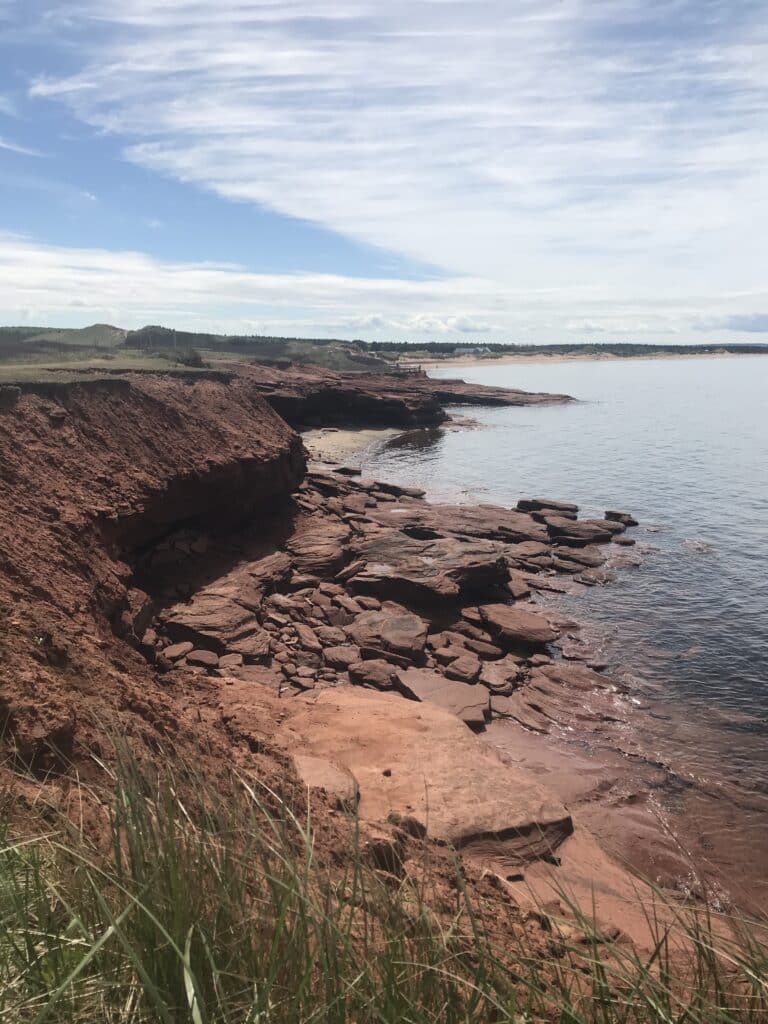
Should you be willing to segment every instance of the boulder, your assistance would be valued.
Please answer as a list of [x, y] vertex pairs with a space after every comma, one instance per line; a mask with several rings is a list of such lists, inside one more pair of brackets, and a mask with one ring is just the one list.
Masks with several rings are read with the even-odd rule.
[[299, 645], [306, 650], [311, 652], [318, 653], [322, 652], [323, 646], [312, 628], [307, 625], [300, 623], [296, 623], [295, 628], [298, 639]]
[[399, 485], [390, 482], [376, 481], [374, 485], [375, 489], [396, 497], [402, 497], [423, 498], [426, 492], [423, 489]]
[[457, 646], [449, 645], [433, 649], [433, 656], [436, 662], [441, 665], [446, 666], [461, 657], [467, 653], [465, 648]]
[[323, 650], [323, 658], [326, 665], [336, 670], [343, 671], [348, 670], [350, 666], [361, 660], [359, 648], [352, 645], [337, 645], [339, 646], [328, 647]]
[[239, 604], [228, 588], [211, 587], [200, 591], [189, 601], [172, 606], [161, 614], [160, 618], [170, 638], [178, 642], [191, 642], [196, 646], [210, 648], [222, 653], [236, 641], [260, 631], [261, 627], [252, 611]]
[[465, 652], [459, 657], [450, 661], [450, 662], [445, 668], [445, 674], [449, 679], [453, 679], [468, 683], [475, 683], [480, 675], [481, 667], [481, 663], [479, 659], [472, 654]]
[[346, 634], [341, 628], [330, 626], [318, 626], [314, 632], [323, 645], [331, 645], [333, 646], [346, 644]]
[[522, 674], [520, 663], [512, 655], [501, 660], [490, 663], [485, 663], [482, 667], [479, 681], [493, 692], [500, 694], [511, 694], [517, 687]]
[[588, 520], [576, 521], [557, 516], [548, 516], [546, 522], [546, 526], [549, 533], [557, 542], [570, 546], [584, 546], [597, 543], [606, 543], [610, 541], [612, 533], [606, 521], [597, 522]]
[[477, 640], [471, 637], [466, 637], [464, 641], [464, 646], [483, 660], [495, 660], [504, 657], [504, 651], [499, 647], [495, 645], [481, 640]]
[[171, 645], [162, 650], [162, 655], [172, 661], [177, 661], [189, 654], [194, 648], [192, 643], [187, 641]]
[[377, 829], [373, 831], [369, 830], [361, 848], [361, 860], [374, 869], [396, 877], [401, 877], [404, 872], [404, 865], [405, 845], [404, 838]]
[[410, 662], [419, 663], [423, 661], [427, 635], [427, 624], [423, 619], [397, 604], [386, 602], [379, 611], [362, 612], [347, 628], [347, 634], [358, 647], [390, 651], [406, 659]]
[[218, 667], [221, 669], [228, 670], [240, 667], [244, 664], [244, 659], [242, 655], [237, 653], [230, 653], [220, 657]]
[[251, 591], [256, 597], [261, 596], [288, 581], [291, 575], [292, 569], [291, 560], [287, 552], [272, 550], [270, 545], [264, 545], [264, 555], [254, 560], [250, 561], [239, 569], [249, 578]]
[[561, 557], [571, 562], [575, 562], [582, 568], [597, 568], [604, 564], [607, 558], [601, 549], [594, 545], [589, 545], [582, 547], [556, 547], [552, 550], [557, 565], [557, 558]]
[[631, 514], [622, 512], [609, 510], [605, 512], [605, 520], [617, 522], [627, 527], [636, 527], [640, 524]]
[[189, 665], [197, 667], [202, 667], [208, 669], [213, 669], [218, 667], [219, 659], [216, 654], [208, 650], [194, 650], [186, 656], [186, 660]]
[[352, 664], [348, 668], [350, 680], [357, 685], [367, 686], [381, 690], [391, 690], [395, 684], [397, 667], [382, 659], [373, 659], [371, 660], [362, 660]]
[[489, 699], [487, 691], [483, 688], [460, 681], [451, 679], [428, 669], [399, 670], [396, 674], [396, 686], [406, 696], [416, 701], [433, 703], [455, 715], [476, 732], [482, 730], [485, 726], [489, 710]]
[[333, 518], [325, 517], [302, 518], [287, 543], [286, 547], [293, 560], [296, 571], [300, 576], [316, 577], [333, 576], [341, 570], [345, 561], [345, 547], [350, 535], [349, 527]]
[[530, 650], [540, 649], [557, 639], [558, 633], [541, 612], [532, 610], [534, 606], [527, 608], [518, 605], [493, 604], [481, 606], [479, 612], [488, 629], [503, 647]]
[[590, 519], [582, 522], [608, 532], [612, 536], [626, 532], [626, 527], [623, 523], [606, 519], [600, 520]]
[[548, 499], [522, 499], [517, 502], [517, 510], [525, 512], [548, 510], [573, 514], [578, 513], [578, 506], [574, 504], [555, 501]]
[[635, 546], [636, 542], [634, 538], [623, 536], [617, 536], [613, 538], [613, 543], [614, 543], [620, 546], [629, 547]]
[[528, 582], [525, 577], [521, 572], [513, 571], [510, 575], [510, 579], [507, 586], [510, 593], [515, 600], [522, 600], [530, 597], [530, 587]]
[[246, 662], [252, 664], [264, 660], [270, 653], [270, 634], [263, 630], [255, 630], [251, 633], [230, 642], [227, 647], [227, 653], [240, 654]]
[[477, 592], [483, 593], [495, 586], [504, 586], [509, 578], [503, 545], [493, 541], [477, 540], [462, 542], [450, 536], [427, 540], [414, 538], [396, 530], [382, 530], [355, 546], [355, 555], [365, 562], [365, 567], [351, 580], [355, 591], [408, 603], [424, 600], [452, 600]]

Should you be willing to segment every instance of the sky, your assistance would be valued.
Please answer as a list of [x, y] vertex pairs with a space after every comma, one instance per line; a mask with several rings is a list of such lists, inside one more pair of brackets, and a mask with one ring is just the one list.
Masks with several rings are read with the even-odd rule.
[[131, 328], [154, 322], [191, 330], [423, 341], [553, 343], [568, 341], [768, 342], [768, 11], [765, 0], [0, 0], [0, 323], [76, 326], [102, 321]]

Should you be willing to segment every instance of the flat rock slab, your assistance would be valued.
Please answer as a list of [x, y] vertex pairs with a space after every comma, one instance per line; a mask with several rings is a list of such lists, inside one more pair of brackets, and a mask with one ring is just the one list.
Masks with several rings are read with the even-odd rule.
[[572, 730], [588, 722], [599, 728], [606, 723], [621, 723], [626, 717], [614, 698], [617, 685], [608, 678], [582, 664], [570, 662], [556, 662], [535, 668], [525, 683], [510, 695], [491, 694], [491, 707], [494, 717], [511, 718], [528, 730], [547, 734], [555, 728]]
[[397, 604], [386, 602], [380, 610], [366, 611], [357, 616], [347, 628], [348, 635], [359, 648], [390, 651], [412, 662], [422, 661], [427, 638], [427, 624], [423, 619]]
[[218, 667], [219, 659], [215, 653], [207, 650], [194, 650], [187, 655], [186, 660], [189, 665], [211, 669]]
[[412, 700], [434, 704], [455, 716], [476, 732], [484, 728], [489, 715], [489, 692], [483, 687], [448, 678], [428, 669], [399, 670], [396, 675], [396, 686], [406, 696]]
[[346, 810], [353, 810], [358, 806], [359, 792], [357, 781], [348, 769], [334, 761], [327, 758], [306, 754], [294, 754], [293, 761], [297, 774], [305, 786], [311, 789], [320, 789], [332, 797], [337, 806]]
[[606, 562], [607, 557], [600, 548], [594, 545], [587, 545], [580, 548], [569, 547], [561, 548], [555, 548], [552, 553], [556, 558], [560, 557], [568, 561], [578, 563], [581, 567], [588, 568], [598, 568]]
[[509, 579], [509, 571], [504, 556], [504, 545], [488, 540], [460, 541], [451, 537], [425, 540], [411, 537], [398, 530], [381, 530], [355, 547], [355, 557], [365, 562], [365, 566], [351, 581], [354, 588], [363, 592], [406, 602], [425, 598], [450, 599], [474, 592], [486, 592], [494, 586], [504, 586]]
[[229, 594], [218, 592], [214, 589], [205, 589], [195, 595], [191, 601], [175, 605], [160, 615], [160, 619], [171, 638], [179, 642], [190, 641], [201, 646], [211, 646], [222, 652], [231, 640], [248, 635], [259, 628], [259, 624], [253, 612], [237, 603]]
[[381, 525], [411, 532], [411, 536], [426, 533], [432, 538], [458, 536], [489, 539], [512, 543], [532, 541], [546, 544], [549, 540], [546, 526], [534, 520], [529, 514], [493, 505], [461, 506], [412, 502], [377, 509], [369, 513], [371, 519]]
[[541, 787], [528, 770], [503, 764], [496, 754], [449, 713], [431, 703], [417, 704], [396, 695], [340, 687], [288, 703], [289, 715], [275, 737], [278, 744], [293, 752], [328, 759], [352, 772], [360, 791], [359, 815], [366, 822], [383, 822], [394, 813], [421, 821], [429, 836], [474, 856], [503, 858], [505, 862], [521, 864], [552, 853], [573, 830], [572, 819], [561, 802]]
[[326, 665], [333, 669], [345, 671], [353, 664], [360, 661], [360, 649], [353, 645], [337, 645], [330, 647], [326, 647], [323, 652], [323, 659]]
[[176, 661], [193, 651], [194, 647], [192, 642], [187, 641], [171, 645], [165, 648], [161, 653], [171, 661]]
[[394, 687], [396, 680], [396, 667], [385, 660], [379, 659], [361, 660], [348, 667], [349, 676], [351, 681], [362, 686], [368, 686], [382, 690], [388, 690]]
[[517, 504], [517, 509], [526, 512], [548, 510], [573, 514], [578, 513], [578, 506], [572, 503], [568, 503], [542, 498], [536, 498], [532, 499], [520, 499]]
[[583, 546], [609, 542], [612, 536], [611, 527], [619, 525], [621, 529], [625, 528], [619, 524], [612, 524], [605, 521], [584, 520], [580, 521], [572, 520], [555, 515], [546, 517], [546, 527], [552, 537], [561, 543], [576, 546]]
[[486, 626], [502, 646], [537, 650], [556, 640], [559, 634], [542, 613], [519, 605], [492, 604], [481, 606], [478, 612]]
[[638, 521], [629, 513], [609, 510], [605, 512], [605, 520], [610, 521], [617, 522], [627, 527], [635, 527], [639, 525]]
[[584, 693], [599, 690], [606, 690], [615, 691], [621, 689], [615, 681], [604, 675], [593, 670], [585, 665], [561, 662], [555, 662], [550, 665], [536, 669], [536, 673], [543, 675], [549, 680], [564, 687], [580, 691]]
[[511, 693], [516, 687], [521, 676], [522, 672], [519, 662], [510, 656], [501, 660], [484, 664], [481, 671], [480, 682], [491, 690], [498, 692]]

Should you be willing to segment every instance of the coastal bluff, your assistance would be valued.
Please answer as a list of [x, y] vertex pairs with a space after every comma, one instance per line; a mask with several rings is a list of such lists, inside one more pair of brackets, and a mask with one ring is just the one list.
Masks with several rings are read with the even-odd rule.
[[[319, 418], [341, 385], [312, 372], [269, 382], [272, 370], [249, 369], [218, 375], [130, 375], [12, 389], [0, 410], [0, 578], [2, 694], [6, 782], [34, 803], [33, 789], [67, 791], [68, 779], [97, 780], [118, 736], [158, 769], [169, 755], [187, 760], [213, 779], [234, 769], [254, 774], [281, 791], [319, 788], [332, 812], [338, 780], [359, 809], [362, 824], [386, 846], [402, 842], [392, 823], [407, 819], [420, 840], [451, 848], [505, 877], [522, 878], [531, 863], [555, 864], [580, 830], [566, 808], [523, 769], [505, 765], [477, 735], [495, 718], [507, 718], [536, 733], [610, 716], [616, 688], [577, 640], [576, 627], [537, 607], [531, 596], [563, 579], [596, 584], [613, 543], [626, 531], [628, 519], [582, 520], [574, 507], [539, 499], [513, 508], [430, 505], [419, 491], [316, 467], [309, 470], [301, 439], [277, 410], [298, 426]], [[378, 388], [366, 375], [351, 375], [341, 383], [360, 403], [343, 405], [345, 420], [394, 425], [444, 414], [444, 387], [432, 394], [426, 377]], [[467, 405], [468, 393], [456, 387], [452, 400]], [[509, 404], [525, 403], [524, 393], [510, 392]], [[506, 400], [493, 388], [490, 403]]]

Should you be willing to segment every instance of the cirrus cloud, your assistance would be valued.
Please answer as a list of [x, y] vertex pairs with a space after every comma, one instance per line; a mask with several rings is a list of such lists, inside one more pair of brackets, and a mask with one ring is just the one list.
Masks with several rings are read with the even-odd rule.
[[637, 286], [679, 294], [760, 284], [759, 259], [768, 225], [768, 75], [768, 34], [759, 3], [741, 0], [496, 0], [219, 0], [215, 18], [204, 0], [61, 0], [48, 11], [80, 48], [81, 69], [68, 77], [39, 75], [32, 96], [62, 102], [83, 121], [125, 140], [125, 156], [143, 166], [233, 199], [249, 201], [457, 273], [527, 288], [598, 286], [617, 299]]

